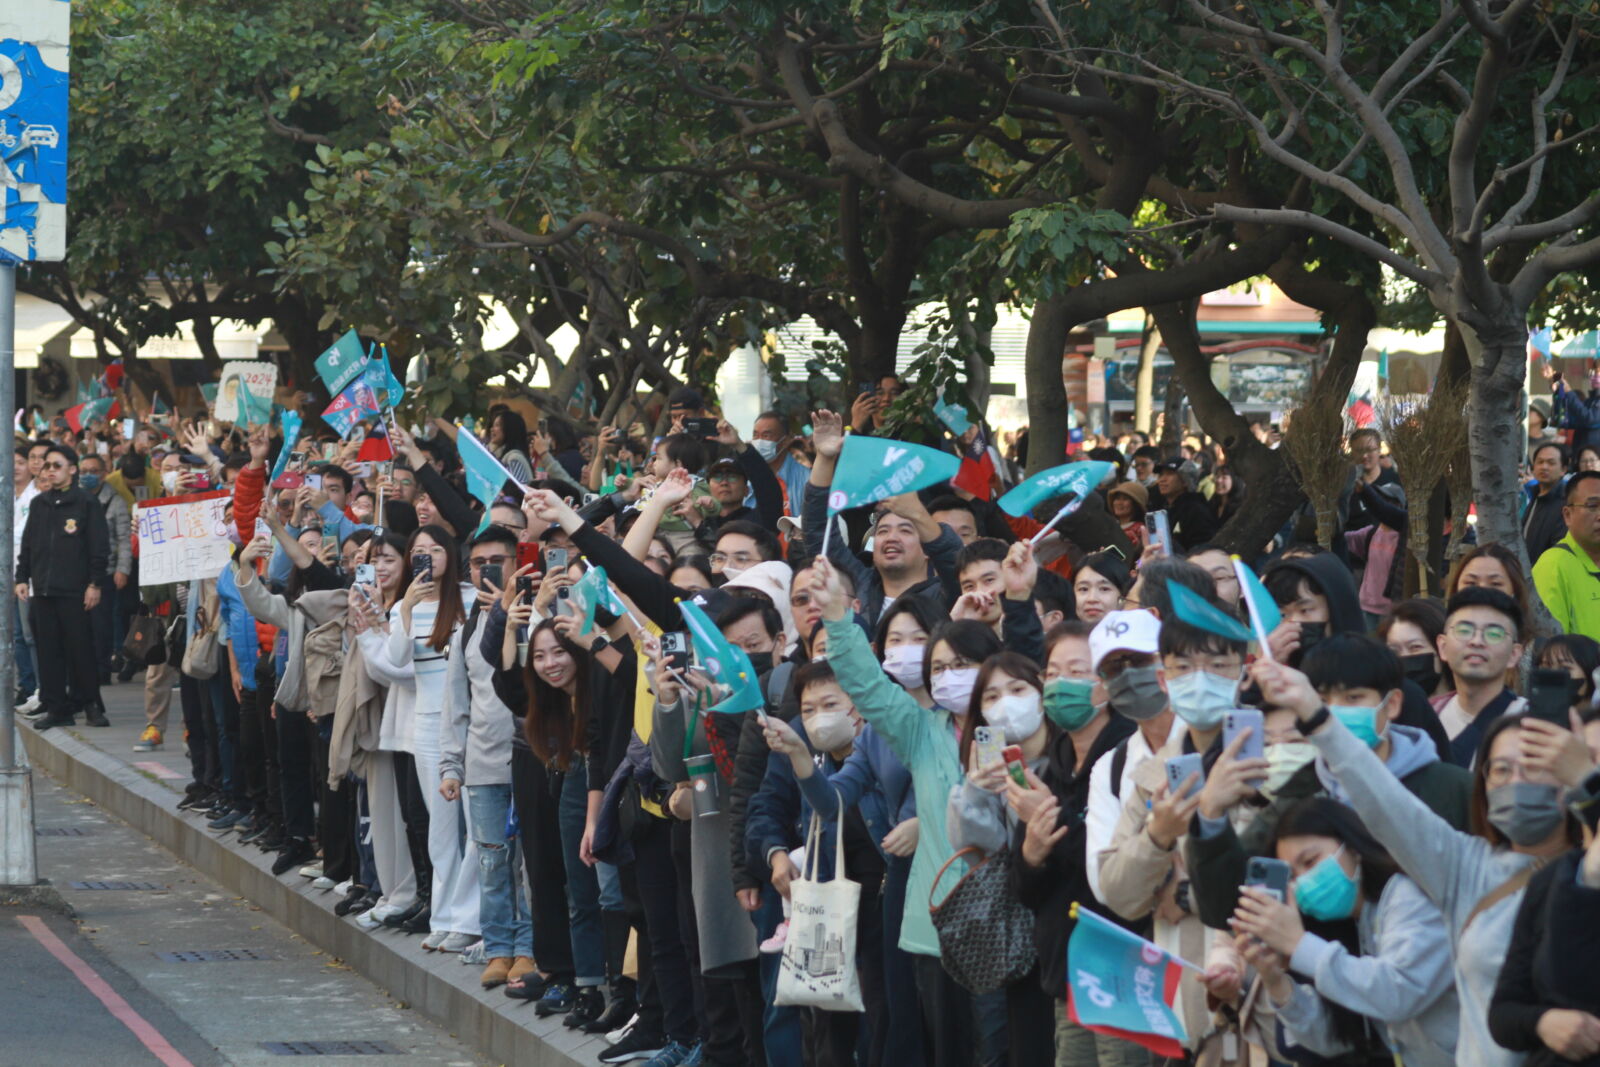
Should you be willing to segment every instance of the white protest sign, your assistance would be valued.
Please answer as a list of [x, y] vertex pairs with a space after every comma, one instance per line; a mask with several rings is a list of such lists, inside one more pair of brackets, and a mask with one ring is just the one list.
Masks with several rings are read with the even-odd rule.
[[[246, 420], [249, 413], [271, 412], [276, 390], [278, 369], [275, 363], [260, 361], [230, 361], [224, 364], [214, 405], [213, 416], [218, 421], [234, 423], [249, 421], [264, 423], [266, 419]], [[251, 394], [248, 400], [241, 401], [241, 389]], [[248, 410], [242, 404], [250, 404]]]
[[230, 559], [233, 547], [228, 524], [223, 516], [231, 494], [223, 491], [184, 496], [160, 498], [140, 503], [136, 509], [140, 586], [149, 586], [216, 577]]

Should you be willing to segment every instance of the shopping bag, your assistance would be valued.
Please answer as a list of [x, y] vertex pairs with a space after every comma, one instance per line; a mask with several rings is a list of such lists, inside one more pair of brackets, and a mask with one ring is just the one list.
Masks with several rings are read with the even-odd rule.
[[821, 848], [821, 818], [814, 813], [809, 827], [807, 850], [802, 877], [791, 882], [789, 931], [780, 963], [775, 1004], [859, 1013], [865, 1009], [856, 966], [856, 946], [860, 885], [844, 877], [844, 806], [839, 802], [834, 878], [824, 883], [816, 880], [817, 863]]
[[166, 629], [163, 620], [154, 616], [144, 615], [130, 619], [128, 632], [121, 650], [126, 660], [138, 667], [156, 666], [166, 662], [167, 652], [165, 639]]

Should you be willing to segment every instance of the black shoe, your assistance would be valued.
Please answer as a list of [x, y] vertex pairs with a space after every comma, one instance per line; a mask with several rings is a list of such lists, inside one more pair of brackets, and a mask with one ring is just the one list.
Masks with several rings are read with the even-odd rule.
[[224, 832], [238, 827], [247, 817], [247, 813], [241, 809], [231, 809], [208, 822], [208, 828], [215, 831]]
[[262, 852], [280, 852], [287, 840], [281, 825], [268, 823], [267, 832], [256, 839], [254, 843]]
[[431, 930], [431, 907], [424, 907], [421, 911], [401, 925], [400, 929], [407, 934], [428, 934]]
[[242, 830], [238, 840], [240, 844], [250, 844], [255, 842], [270, 830], [270, 823], [264, 816], [254, 815], [252, 827], [247, 831]]
[[199, 811], [209, 806], [214, 795], [199, 788], [191, 792], [187, 792], [177, 805], [177, 810], [194, 810]]
[[601, 1034], [620, 1029], [632, 1019], [638, 1008], [636, 996], [634, 991], [636, 983], [631, 979], [620, 979], [613, 987], [611, 999], [605, 1011], [597, 1018], [581, 1027], [583, 1032], [589, 1034]]
[[599, 987], [585, 987], [578, 989], [572, 1010], [566, 1014], [563, 1020], [563, 1026], [568, 1029], [582, 1029], [597, 1020], [605, 1010], [605, 995]]
[[623, 1063], [638, 1059], [649, 1059], [668, 1045], [668, 1040], [664, 1035], [646, 1033], [640, 1025], [636, 1026], [616, 1043], [605, 1048], [601, 1053], [599, 1058], [602, 1063]]
[[86, 722], [90, 727], [109, 727], [111, 724], [106, 716], [103, 704], [98, 701], [85, 710]]
[[527, 1001], [538, 1001], [557, 980], [554, 976], [542, 976], [536, 971], [531, 971], [517, 980], [521, 984], [513, 985], [510, 981], [503, 987], [505, 995], [509, 998]]
[[41, 732], [56, 727], [70, 727], [75, 725], [75, 715], [68, 713], [53, 712], [32, 721], [34, 729]]
[[305, 838], [293, 837], [288, 839], [286, 846], [272, 865], [272, 873], [276, 876], [280, 876], [290, 870], [306, 863], [315, 858], [316, 852], [310, 841]]
[[383, 925], [390, 928], [401, 928], [424, 912], [430, 910], [428, 901], [424, 898], [419, 897], [414, 904], [404, 911], [390, 916], [382, 920]]
[[357, 884], [351, 886], [344, 898], [334, 905], [335, 915], [344, 916], [349, 914], [354, 906], [363, 898], [368, 895], [367, 887]]

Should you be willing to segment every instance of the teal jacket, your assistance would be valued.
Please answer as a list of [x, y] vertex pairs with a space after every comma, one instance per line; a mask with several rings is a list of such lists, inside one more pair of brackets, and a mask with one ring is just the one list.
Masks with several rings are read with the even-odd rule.
[[[954, 853], [946, 826], [946, 799], [952, 787], [964, 781], [953, 717], [942, 709], [924, 709], [886, 674], [875, 657], [864, 631], [851, 618], [827, 621], [829, 663], [860, 714], [886, 742], [911, 773], [914, 793], [920, 799], [918, 845], [912, 860], [899, 945], [902, 950], [921, 955], [940, 956], [939, 942], [929, 914], [928, 903], [935, 876]], [[940, 900], [968, 868], [964, 860], [946, 873], [939, 886]]]

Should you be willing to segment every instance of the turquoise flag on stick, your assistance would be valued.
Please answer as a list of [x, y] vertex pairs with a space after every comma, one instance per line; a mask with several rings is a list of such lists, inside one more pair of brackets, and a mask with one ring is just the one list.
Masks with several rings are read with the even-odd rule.
[[888, 498], [947, 481], [959, 471], [960, 459], [952, 454], [927, 447], [890, 439], [851, 434], [845, 438], [828, 500], [828, 510], [833, 513], [860, 506], [870, 505]]
[[617, 617], [626, 614], [626, 608], [612, 591], [605, 569], [600, 566], [594, 566], [584, 573], [582, 577], [570, 587], [569, 598], [575, 607], [582, 611], [583, 621], [579, 631], [580, 635], [589, 633], [594, 627], [597, 608], [603, 608]]
[[1271, 655], [1267, 637], [1282, 621], [1281, 614], [1273, 598], [1249, 566], [1236, 556], [1233, 560], [1236, 575], [1240, 584], [1241, 596], [1249, 612], [1262, 655], [1270, 659]]
[[1172, 609], [1177, 619], [1190, 626], [1216, 634], [1228, 639], [1248, 643], [1255, 636], [1247, 626], [1181, 583], [1169, 579], [1167, 583]]
[[1104, 461], [1087, 461], [1067, 464], [1050, 469], [1028, 478], [1000, 498], [998, 504], [1004, 511], [1014, 516], [1023, 516], [1044, 501], [1070, 493], [1076, 493], [1080, 499], [1086, 497], [1111, 471], [1113, 465]]
[[1069, 913], [1077, 921], [1069, 938], [1068, 955], [1067, 1016], [1089, 1030], [1133, 1042], [1164, 1056], [1180, 1058], [1184, 1056], [1185, 1028], [1175, 1006], [1182, 968], [1201, 969], [1165, 951], [1155, 944], [1075, 903]]
[[277, 480], [284, 472], [298, 439], [303, 418], [298, 411], [286, 410], [282, 417], [283, 443], [268, 481], [269, 485]]
[[732, 689], [730, 694], [709, 710], [732, 714], [761, 709], [765, 706], [757, 674], [744, 650], [731, 644], [699, 606], [690, 600], [680, 600], [678, 604], [694, 644], [698, 659], [713, 680]]
[[315, 360], [315, 367], [331, 397], [336, 397], [352, 379], [363, 371], [367, 359], [360, 338], [352, 328]]
[[465, 472], [468, 490], [484, 504], [486, 514], [496, 498], [500, 496], [507, 481], [515, 481], [502, 463], [469, 431], [463, 428], [458, 431], [456, 443]]

